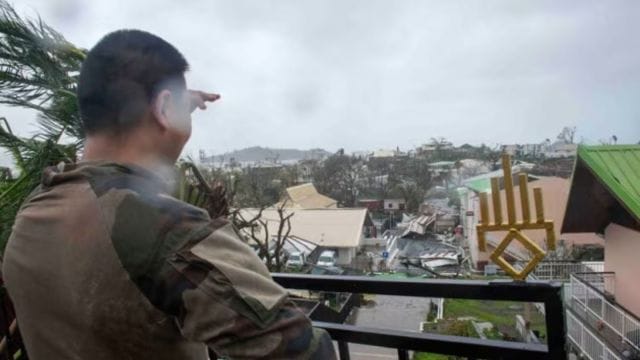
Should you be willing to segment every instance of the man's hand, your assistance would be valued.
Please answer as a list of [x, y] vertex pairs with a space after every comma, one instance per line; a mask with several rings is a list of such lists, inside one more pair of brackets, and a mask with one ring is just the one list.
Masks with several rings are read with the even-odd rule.
[[202, 91], [194, 90], [189, 90], [190, 102], [190, 112], [193, 112], [197, 108], [202, 110], [206, 109], [206, 102], [213, 102], [220, 99], [220, 95], [212, 93], [206, 93]]

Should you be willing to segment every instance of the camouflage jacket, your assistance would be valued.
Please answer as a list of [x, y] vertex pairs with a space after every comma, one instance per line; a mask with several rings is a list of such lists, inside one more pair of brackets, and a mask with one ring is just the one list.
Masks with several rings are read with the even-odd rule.
[[233, 359], [334, 359], [336, 354], [326, 331], [312, 327], [308, 318], [290, 302], [287, 292], [272, 280], [266, 268], [250, 247], [239, 239], [231, 224], [222, 218], [211, 220], [206, 212], [171, 197], [164, 181], [154, 174], [139, 167], [109, 163], [86, 163], [45, 169], [41, 186], [32, 193], [19, 212], [3, 260], [3, 272], [7, 287], [15, 305], [18, 321], [30, 359], [72, 359], [169, 359], [208, 360], [206, 345], [219, 355]]

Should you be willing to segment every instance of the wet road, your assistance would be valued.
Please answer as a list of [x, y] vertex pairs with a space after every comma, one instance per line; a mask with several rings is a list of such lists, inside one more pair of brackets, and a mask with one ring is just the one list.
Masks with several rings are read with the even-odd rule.
[[[355, 325], [383, 328], [397, 330], [402, 330], [418, 332], [421, 321], [424, 321], [428, 312], [430, 300], [429, 298], [403, 297], [396, 296], [376, 295], [374, 299], [376, 305], [368, 307], [361, 307], [355, 311], [354, 321]], [[349, 344], [351, 359], [357, 360], [374, 359], [397, 359], [397, 350], [393, 349], [355, 344]]]

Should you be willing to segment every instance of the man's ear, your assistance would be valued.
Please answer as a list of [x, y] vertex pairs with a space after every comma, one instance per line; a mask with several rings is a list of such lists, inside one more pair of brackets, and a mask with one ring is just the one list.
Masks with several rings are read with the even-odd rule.
[[172, 95], [170, 91], [165, 89], [158, 93], [154, 99], [152, 105], [152, 112], [159, 126], [165, 129], [170, 127], [171, 125], [169, 117], [169, 113], [172, 99]]

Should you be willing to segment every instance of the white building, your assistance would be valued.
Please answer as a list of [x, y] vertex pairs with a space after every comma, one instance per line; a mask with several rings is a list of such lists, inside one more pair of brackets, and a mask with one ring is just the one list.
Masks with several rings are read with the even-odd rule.
[[[290, 236], [303, 239], [320, 247], [337, 251], [338, 256], [337, 265], [350, 265], [355, 257], [358, 249], [362, 246], [364, 240], [371, 231], [373, 224], [366, 208], [344, 208], [328, 209], [285, 209], [285, 214], [295, 213], [290, 219], [291, 227]], [[276, 207], [263, 210], [261, 219], [266, 222], [270, 234], [277, 234], [280, 223], [280, 218]], [[242, 209], [241, 214], [244, 218], [249, 219], [257, 215], [260, 209]]]
[[384, 199], [384, 207], [385, 211], [404, 211], [406, 207], [406, 201], [403, 199]]

